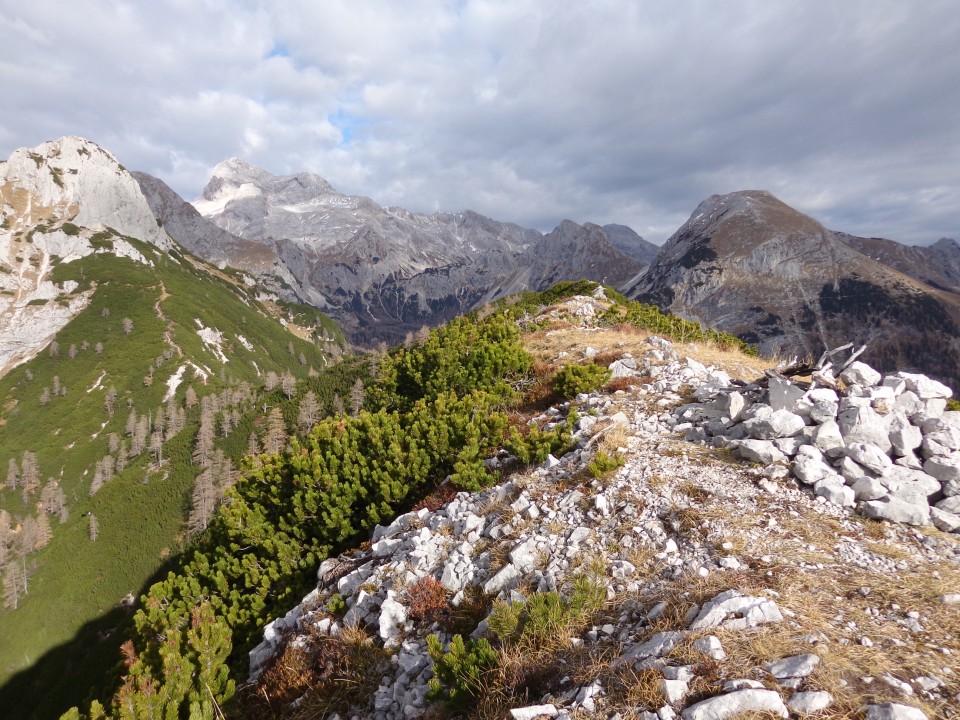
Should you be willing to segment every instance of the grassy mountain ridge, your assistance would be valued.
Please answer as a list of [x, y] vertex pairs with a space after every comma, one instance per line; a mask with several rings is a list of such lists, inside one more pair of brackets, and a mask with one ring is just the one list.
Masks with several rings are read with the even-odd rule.
[[[90, 235], [100, 247], [97, 253], [72, 262], [53, 261], [52, 282], [76, 281], [75, 295], [93, 289], [91, 303], [62, 328], [49, 348], [0, 379], [0, 464], [7, 475], [0, 492], [0, 558], [5, 602], [15, 606], [0, 610], [0, 686], [55, 646], [70, 642], [84, 624], [111, 611], [127, 594], [139, 594], [142, 585], [184, 541], [184, 522], [191, 505], [191, 490], [201, 467], [192, 458], [203, 402], [190, 406], [188, 392], [202, 398], [227, 391], [249, 395], [216, 415], [218, 425], [230, 414], [231, 426], [225, 437], [218, 426], [214, 445], [235, 465], [246, 451], [251, 432], [263, 434], [262, 407], [288, 401], [279, 388], [265, 393], [259, 389], [271, 375], [310, 380], [340, 353], [341, 337], [330, 321], [314, 309], [258, 301], [255, 288], [176, 249], [168, 251], [125, 237], [149, 263], [145, 264], [109, 252], [116, 233], [101, 230]], [[6, 712], [27, 713], [32, 709], [23, 701], [25, 686], [15, 683], [0, 690]], [[149, 428], [145, 447], [133, 453], [134, 433], [128, 432], [131, 412]], [[31, 490], [22, 470], [25, 453], [35, 457], [37, 487]], [[91, 496], [99, 465], [110, 455], [111, 477]], [[49, 486], [56, 484], [68, 511], [51, 513]], [[26, 535], [35, 531], [41, 517], [49, 528], [23, 553]], [[149, 438], [159, 432], [162, 438], [151, 451]], [[178, 426], [158, 427], [175, 416]], [[116, 655], [116, 643], [109, 641], [110, 654]]]

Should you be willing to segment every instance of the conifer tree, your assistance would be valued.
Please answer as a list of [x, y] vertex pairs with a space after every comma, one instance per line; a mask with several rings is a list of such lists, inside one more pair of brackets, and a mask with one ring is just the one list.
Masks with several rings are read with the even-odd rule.
[[91, 541], [94, 542], [99, 538], [99, 522], [96, 516], [92, 512], [88, 516], [88, 534]]

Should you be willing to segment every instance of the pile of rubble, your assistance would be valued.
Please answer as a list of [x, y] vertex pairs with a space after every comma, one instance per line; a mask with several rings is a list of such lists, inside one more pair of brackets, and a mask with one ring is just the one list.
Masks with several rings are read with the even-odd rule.
[[717, 447], [728, 447], [747, 460], [763, 464], [775, 478], [788, 472], [826, 501], [855, 509], [866, 517], [913, 525], [933, 524], [943, 532], [960, 532], [960, 412], [945, 410], [952, 389], [923, 375], [903, 372], [883, 375], [856, 359], [843, 367], [838, 383], [821, 371], [813, 371], [814, 381], [803, 386], [771, 371], [765, 386], [737, 387], [720, 377], [699, 386], [694, 393], [701, 402], [678, 408], [676, 429], [684, 431], [687, 440], [708, 442]]

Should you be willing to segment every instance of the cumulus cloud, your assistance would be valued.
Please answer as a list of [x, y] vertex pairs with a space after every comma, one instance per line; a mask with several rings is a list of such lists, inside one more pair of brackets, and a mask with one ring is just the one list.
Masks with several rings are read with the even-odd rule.
[[345, 0], [108, 2], [103, 0], [0, 2], [1, 83], [0, 154], [70, 132], [87, 136], [108, 148], [127, 165], [160, 176], [189, 200], [197, 196], [214, 164], [236, 155], [276, 173], [316, 171], [340, 190], [420, 211], [469, 209], [546, 231], [562, 219], [629, 224], [652, 241], [663, 241], [709, 194], [764, 188], [837, 230], [920, 243], [960, 234], [960, 131], [956, 77], [960, 67], [960, 16], [950, 0], [906, 4], [895, 0], [808, 0], [802, 3], [590, 0], [559, 4], [544, 0]]

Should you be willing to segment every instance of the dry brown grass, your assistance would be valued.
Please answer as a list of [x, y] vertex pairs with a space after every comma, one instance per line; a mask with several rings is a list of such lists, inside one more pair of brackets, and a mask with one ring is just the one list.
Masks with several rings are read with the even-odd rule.
[[351, 709], [364, 706], [378, 686], [380, 676], [389, 666], [388, 655], [361, 628], [344, 628], [337, 638], [310, 637], [304, 646], [288, 645], [263, 674], [256, 685], [239, 693], [244, 718], [303, 720], [325, 717], [333, 713], [348, 713]]

